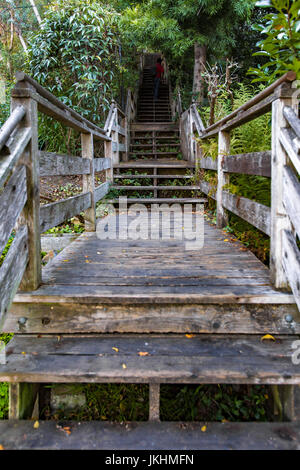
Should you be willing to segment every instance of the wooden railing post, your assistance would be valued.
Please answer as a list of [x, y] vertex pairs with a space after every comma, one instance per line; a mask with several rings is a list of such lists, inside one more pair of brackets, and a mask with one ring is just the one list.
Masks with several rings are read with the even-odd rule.
[[112, 141], [105, 141], [104, 144], [105, 154], [105, 158], [109, 158], [110, 160], [111, 165], [109, 169], [105, 170], [106, 177], [106, 181], [110, 183], [114, 182], [113, 181], [113, 162], [112, 145]]
[[41, 253], [40, 230], [40, 185], [39, 162], [38, 137], [38, 119], [37, 102], [30, 97], [22, 97], [22, 90], [27, 89], [31, 91], [36, 91], [33, 86], [24, 81], [19, 83], [15, 88], [12, 94], [11, 110], [13, 111], [17, 106], [22, 105], [26, 110], [26, 114], [23, 121], [23, 126], [31, 129], [31, 138], [26, 150], [19, 161], [20, 165], [24, 164], [26, 167], [27, 191], [27, 201], [18, 222], [19, 225], [27, 225], [28, 229], [28, 254], [29, 260], [20, 285], [20, 290], [34, 290], [38, 288], [41, 283]]
[[81, 133], [81, 139], [82, 157], [90, 160], [90, 174], [83, 175], [83, 192], [91, 192], [91, 207], [84, 212], [85, 226], [86, 231], [96, 231], [96, 218], [95, 195], [94, 170], [94, 152], [93, 133]]
[[223, 131], [219, 131], [218, 136], [218, 181], [216, 198], [217, 204], [217, 227], [221, 228], [225, 227], [228, 223], [228, 216], [223, 206], [223, 186], [229, 182], [229, 175], [223, 171], [223, 162], [224, 156], [229, 155], [230, 151], [230, 133]]
[[289, 163], [287, 156], [280, 142], [280, 129], [289, 127], [284, 117], [283, 112], [284, 106], [291, 106], [298, 115], [298, 101], [292, 99], [292, 94], [293, 90], [290, 84], [284, 84], [278, 91], [279, 97], [272, 104], [272, 145], [271, 168], [271, 218], [270, 251], [270, 271], [271, 281], [276, 288], [284, 288], [288, 286], [287, 280], [282, 263], [283, 258], [282, 239], [282, 232], [284, 229], [291, 230], [291, 226], [283, 204], [283, 174], [284, 166]]

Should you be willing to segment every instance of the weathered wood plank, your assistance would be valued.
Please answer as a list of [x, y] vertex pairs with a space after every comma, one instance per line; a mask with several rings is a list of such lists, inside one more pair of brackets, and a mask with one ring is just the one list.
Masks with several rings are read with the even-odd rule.
[[282, 262], [288, 281], [293, 293], [294, 297], [300, 311], [300, 255], [298, 247], [296, 243], [295, 239], [291, 233], [286, 230], [283, 230], [282, 238], [283, 248], [283, 257]]
[[109, 158], [94, 158], [93, 163], [94, 161], [94, 171], [96, 172], [100, 172], [111, 168], [111, 159]]
[[256, 227], [257, 228], [268, 235], [270, 235], [270, 221], [271, 213], [270, 208], [261, 204], [244, 197], [234, 195], [226, 191], [223, 191], [223, 206], [240, 217]]
[[19, 228], [0, 269], [0, 329], [5, 319], [7, 312], [21, 281], [28, 262], [28, 232], [27, 225]]
[[95, 202], [97, 202], [105, 196], [109, 191], [110, 184], [109, 181], [106, 181], [99, 186], [95, 188]]
[[94, 159], [94, 143], [92, 134], [81, 133], [81, 139], [82, 159], [88, 159], [90, 163], [90, 173], [86, 175], [83, 175], [82, 181], [83, 183], [83, 193], [90, 193], [90, 198], [91, 202], [90, 207], [87, 208], [84, 213], [85, 225], [85, 229], [88, 233], [96, 230], [96, 211], [95, 188], [95, 182], [94, 167], [93, 163]]
[[284, 168], [287, 163], [287, 157], [282, 144], [282, 136], [286, 135], [288, 124], [283, 113], [285, 106], [289, 105], [298, 110], [298, 103], [290, 96], [285, 97], [281, 97], [274, 101], [272, 105], [272, 155], [271, 159], [272, 163], [271, 192], [271, 214], [270, 237], [270, 272], [272, 284], [277, 288], [288, 288], [288, 283], [282, 261], [283, 256], [282, 235], [282, 230], [291, 230], [291, 226], [283, 202], [283, 190], [284, 192], [283, 174]]
[[297, 115], [293, 108], [289, 106], [285, 106], [283, 110], [283, 112], [284, 116], [296, 134], [296, 135], [300, 140], [300, 120]]
[[40, 171], [40, 177], [48, 176], [77, 175], [89, 174], [91, 170], [90, 161], [86, 158], [80, 158], [67, 155], [62, 155], [51, 152], [47, 152], [39, 151]]
[[265, 176], [266, 177], [271, 177], [271, 151], [267, 151], [265, 152], [257, 152], [244, 154], [232, 155], [225, 155], [223, 159], [223, 169], [225, 172], [245, 174]]
[[[151, 422], [114, 423], [101, 421], [77, 422], [65, 422], [64, 425], [69, 427], [71, 432], [67, 433], [54, 421], [40, 421], [40, 426], [38, 430], [33, 429], [32, 421], [25, 420], [13, 421], [0, 420], [0, 427], [1, 441], [5, 450], [101, 450], [106, 451], [131, 450], [162, 451], [166, 449], [175, 451], [182, 450], [283, 450], [297, 450], [299, 446], [300, 435], [299, 430], [299, 422], [287, 423], [247, 422], [243, 423], [233, 422], [220, 423], [194, 422], [163, 422], [157, 423]], [[178, 455], [170, 457], [169, 463], [180, 462], [181, 465], [190, 463], [188, 455], [181, 461]], [[153, 465], [149, 455], [148, 465]], [[201, 461], [194, 459], [194, 465]], [[202, 432], [205, 424], [207, 432]]]
[[26, 174], [26, 169], [24, 164], [16, 169], [0, 196], [0, 254], [3, 251], [10, 235], [25, 204], [27, 199]]
[[46, 231], [50, 228], [60, 224], [83, 211], [88, 208], [91, 204], [91, 194], [88, 192], [71, 197], [64, 200], [41, 206], [40, 215], [40, 229], [42, 233]]
[[56, 235], [58, 234], [48, 234], [41, 237], [41, 250], [45, 252], [54, 251], [59, 251], [63, 249], [75, 240], [78, 236], [78, 234], [74, 233], [70, 234], [63, 234], [59, 236]]
[[21, 156], [19, 160], [20, 164], [24, 164], [26, 168], [27, 200], [18, 221], [18, 225], [27, 225], [28, 231], [28, 263], [21, 282], [20, 289], [25, 290], [35, 289], [40, 285], [41, 279], [41, 260], [40, 237], [40, 182], [38, 146], [38, 111], [36, 101], [31, 98], [18, 98], [12, 97], [11, 108], [13, 109], [17, 106], [22, 105], [26, 110], [26, 114], [22, 122], [22, 126], [31, 129], [31, 138], [26, 148], [26, 150]]
[[291, 222], [295, 229], [297, 233], [300, 239], [300, 184], [298, 179], [291, 168], [285, 165], [283, 172], [283, 203]]
[[18, 129], [13, 135], [6, 144], [11, 154], [3, 157], [1, 155], [0, 164], [0, 188], [2, 187], [6, 180], [9, 174], [17, 163], [19, 159], [23, 153], [29, 142], [31, 138], [32, 134], [31, 128], [30, 127]]
[[217, 172], [217, 159], [215, 160], [210, 157], [206, 157], [201, 159], [200, 160], [199, 164], [200, 168], [212, 170], [216, 170]]
[[[101, 335], [89, 338], [76, 335], [70, 338], [61, 337], [59, 343], [56, 337], [32, 337], [23, 355], [17, 337], [9, 347], [5, 365], [0, 365], [0, 377], [2, 381], [12, 382], [51, 383], [85, 382], [98, 383], [108, 382], [121, 383], [211, 383], [300, 384], [300, 369], [291, 359], [293, 352], [293, 342], [298, 339], [296, 335], [277, 338], [277, 342], [266, 343], [261, 341], [261, 337], [256, 335], [196, 335], [190, 339], [183, 336], [156, 336], [148, 335], [146, 339], [147, 344], [145, 349], [145, 339], [134, 335], [127, 335], [123, 338], [116, 336], [105, 338]], [[146, 349], [147, 355], [140, 355]], [[117, 354], [113, 347], [119, 348]], [[69, 343], [66, 349], [65, 339]]]
[[216, 219], [217, 221], [217, 227], [220, 228], [225, 227], [228, 223], [228, 215], [225, 210], [226, 205], [224, 202], [224, 198], [226, 196], [223, 190], [224, 185], [228, 184], [230, 182], [229, 175], [224, 172], [223, 167], [223, 161], [224, 157], [230, 153], [230, 132], [220, 131], [218, 135], [218, 157], [217, 164], [218, 178], [216, 195], [217, 209]]
[[284, 128], [282, 128], [279, 135], [279, 139], [282, 145], [296, 169], [299, 175], [300, 173], [300, 162], [299, 147], [296, 146], [294, 139], [295, 134], [294, 134], [292, 130]]
[[16, 107], [0, 129], [0, 151], [4, 146], [12, 133], [23, 118], [24, 117], [26, 113], [26, 109], [21, 105]]
[[[256, 289], [256, 297], [238, 297], [228, 296], [229, 289], [219, 288], [220, 294], [213, 295], [196, 299], [196, 293], [188, 295], [174, 293], [168, 296], [157, 293], [155, 288], [140, 287], [139, 296], [135, 288], [135, 296], [130, 288], [121, 286], [107, 289], [107, 295], [96, 295], [100, 288], [96, 286], [72, 286], [58, 286], [58, 292], [62, 297], [50, 295], [39, 296], [36, 303], [34, 297], [17, 295], [2, 330], [5, 332], [45, 334], [75, 333], [156, 333], [167, 334], [171, 333], [182, 334], [190, 333], [259, 334], [264, 335], [266, 331], [273, 335], [284, 334], [300, 334], [299, 315], [296, 305], [283, 302], [294, 302], [293, 296], [287, 294], [278, 296], [279, 305], [274, 296], [267, 298], [265, 294], [260, 297]], [[77, 298], [79, 288], [85, 297]], [[120, 292], [117, 299], [112, 293], [116, 291]], [[286, 320], [287, 314], [292, 318], [292, 323]], [[247, 290], [254, 293], [255, 289], [249, 286]], [[22, 323], [26, 317], [26, 324]]]

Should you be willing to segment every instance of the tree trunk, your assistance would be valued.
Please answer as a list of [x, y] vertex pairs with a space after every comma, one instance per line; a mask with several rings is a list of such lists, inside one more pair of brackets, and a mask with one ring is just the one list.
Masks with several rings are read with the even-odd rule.
[[206, 63], [207, 49], [207, 45], [201, 45], [198, 43], [194, 43], [194, 71], [193, 88], [193, 92], [194, 100], [199, 103], [203, 101], [204, 90], [203, 88], [204, 82], [201, 74], [204, 72], [204, 68]]

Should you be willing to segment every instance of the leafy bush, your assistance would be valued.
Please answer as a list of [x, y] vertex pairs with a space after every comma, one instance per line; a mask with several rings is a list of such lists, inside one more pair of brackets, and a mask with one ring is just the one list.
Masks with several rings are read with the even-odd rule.
[[261, 51], [255, 53], [254, 56], [261, 56], [265, 57], [269, 60], [260, 66], [250, 68], [248, 73], [255, 76], [253, 82], [260, 81], [270, 84], [286, 72], [291, 71], [296, 72], [298, 80], [300, 77], [300, 63], [299, 59], [300, 49], [300, 0], [263, 0], [256, 3], [257, 6], [267, 8], [271, 11], [263, 18], [265, 20], [263, 24], [256, 24], [252, 26], [256, 31], [260, 32], [263, 37], [257, 44]]

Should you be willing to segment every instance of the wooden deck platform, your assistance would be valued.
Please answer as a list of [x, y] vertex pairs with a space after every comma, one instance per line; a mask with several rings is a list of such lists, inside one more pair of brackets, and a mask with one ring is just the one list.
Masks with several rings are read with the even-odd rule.
[[[18, 293], [4, 324], [4, 331], [24, 333], [83, 333], [87, 332], [102, 333], [205, 333], [300, 334], [299, 314], [293, 296], [289, 293], [277, 291], [270, 285], [268, 268], [263, 264], [235, 238], [204, 222], [204, 245], [202, 249], [186, 250], [185, 240], [100, 240], [95, 233], [85, 233], [79, 237], [50, 262], [43, 270], [43, 283], [37, 291]], [[114, 216], [110, 216], [111, 223]]]

